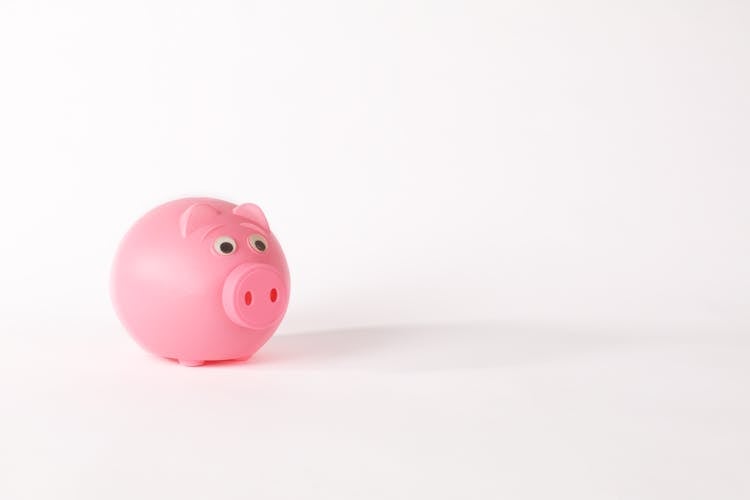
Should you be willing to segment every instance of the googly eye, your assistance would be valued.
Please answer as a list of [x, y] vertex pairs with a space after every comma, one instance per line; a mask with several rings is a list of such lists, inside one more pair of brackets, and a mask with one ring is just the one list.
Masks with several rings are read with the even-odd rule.
[[221, 255], [229, 255], [235, 252], [237, 247], [236, 243], [234, 239], [230, 237], [223, 236], [216, 239], [214, 243], [214, 247], [215, 251]]
[[264, 237], [259, 234], [254, 234], [248, 237], [248, 241], [250, 246], [255, 250], [261, 253], [266, 252], [268, 245]]

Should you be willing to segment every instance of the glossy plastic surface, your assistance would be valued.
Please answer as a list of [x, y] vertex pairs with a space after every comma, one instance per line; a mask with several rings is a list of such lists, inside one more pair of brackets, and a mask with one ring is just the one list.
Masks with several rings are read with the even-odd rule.
[[206, 361], [248, 359], [267, 341], [277, 328], [286, 311], [289, 298], [289, 272], [284, 254], [261, 209], [253, 204], [236, 205], [212, 198], [187, 198], [173, 201], [157, 207], [138, 220], [123, 238], [114, 260], [111, 278], [111, 295], [116, 312], [128, 331], [143, 348], [162, 357], [178, 360], [182, 365], [197, 366]]

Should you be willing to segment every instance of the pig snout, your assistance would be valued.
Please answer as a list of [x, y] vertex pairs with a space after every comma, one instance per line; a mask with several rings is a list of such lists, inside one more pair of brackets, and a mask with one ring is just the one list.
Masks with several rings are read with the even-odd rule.
[[274, 325], [282, 319], [288, 302], [288, 292], [283, 279], [277, 270], [270, 266], [262, 264], [248, 264], [241, 264], [231, 272], [225, 282], [222, 296], [223, 306], [227, 315], [232, 321], [241, 326], [252, 329], [264, 329]]

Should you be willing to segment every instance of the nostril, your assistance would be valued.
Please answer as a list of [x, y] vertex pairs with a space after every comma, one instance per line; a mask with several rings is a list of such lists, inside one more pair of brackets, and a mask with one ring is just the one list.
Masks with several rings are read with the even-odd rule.
[[270, 298], [271, 302], [276, 302], [276, 301], [278, 297], [278, 293], [276, 288], [272, 288], [270, 292]]
[[245, 294], [244, 298], [245, 304], [249, 306], [251, 304], [252, 300], [252, 295], [250, 291], [247, 291]]

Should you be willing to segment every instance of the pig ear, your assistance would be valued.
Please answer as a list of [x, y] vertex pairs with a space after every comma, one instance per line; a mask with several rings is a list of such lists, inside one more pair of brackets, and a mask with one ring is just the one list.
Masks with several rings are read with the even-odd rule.
[[220, 213], [216, 208], [204, 203], [196, 203], [187, 208], [181, 215], [179, 221], [180, 231], [183, 238], [187, 237], [187, 236], [198, 228], [210, 224]]
[[250, 220], [268, 232], [269, 228], [267, 220], [263, 212], [260, 207], [252, 203], [246, 203], [237, 206], [233, 209], [233, 213]]

